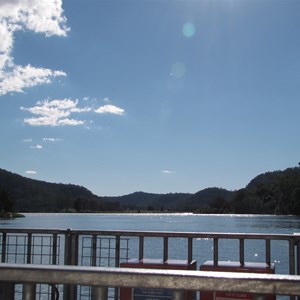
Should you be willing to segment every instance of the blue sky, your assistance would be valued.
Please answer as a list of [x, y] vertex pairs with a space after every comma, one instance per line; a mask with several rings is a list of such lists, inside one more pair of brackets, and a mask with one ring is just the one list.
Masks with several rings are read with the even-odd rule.
[[32, 178], [52, 182], [83, 185], [98, 195], [122, 195], [137, 191], [158, 193], [179, 192], [196, 192], [207, 187], [221, 187], [231, 190], [242, 188], [254, 177], [261, 173], [296, 166], [300, 160], [300, 123], [300, 1], [233, 1], [111, 0], [13, 0], [0, 0], [0, 104], [1, 168]]

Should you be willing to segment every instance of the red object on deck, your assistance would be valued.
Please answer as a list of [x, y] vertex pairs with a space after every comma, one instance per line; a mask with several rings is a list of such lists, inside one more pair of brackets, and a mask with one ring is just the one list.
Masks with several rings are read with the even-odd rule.
[[[265, 263], [257, 263], [245, 262], [243, 265], [239, 262], [224, 261], [220, 261], [215, 266], [213, 261], [207, 261], [200, 267], [200, 271], [206, 271], [229, 272], [234, 272], [253, 273], [257, 273], [274, 274], [275, 272], [274, 264], [269, 265]], [[214, 291], [209, 292], [205, 291], [200, 291], [200, 299], [203, 300], [250, 300], [254, 298], [252, 293], [236, 292], [228, 292], [224, 291], [220, 292], [218, 291], [214, 292]], [[266, 295], [266, 300], [276, 300], [276, 295]]]
[[[120, 264], [120, 267], [127, 268], [134, 268], [157, 269], [182, 270], [196, 270], [196, 261], [189, 262], [186, 260], [169, 260], [165, 261], [157, 259], [144, 259], [140, 260], [136, 259], [132, 259], [127, 262]], [[131, 288], [120, 288], [120, 300], [153, 300], [151, 299], [160, 300], [167, 300], [172, 299], [172, 295], [171, 291], [163, 289], [136, 288]], [[196, 299], [196, 292], [190, 291], [186, 291], [184, 300], [192, 300]]]

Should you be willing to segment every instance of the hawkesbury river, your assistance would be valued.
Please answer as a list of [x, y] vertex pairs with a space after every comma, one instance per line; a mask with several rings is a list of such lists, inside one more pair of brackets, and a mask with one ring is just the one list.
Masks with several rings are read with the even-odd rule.
[[[71, 214], [37, 213], [26, 213], [24, 218], [0, 220], [0, 228], [16, 228], [29, 229], [33, 228], [42, 229], [56, 229], [107, 230], [153, 231], [198, 232], [209, 232], [244, 233], [289, 234], [300, 234], [300, 217], [292, 216], [252, 215], [200, 215], [187, 213], [139, 214]], [[273, 241], [271, 244], [271, 260], [275, 265], [276, 273], [288, 273], [288, 250], [289, 244], [285, 241]], [[193, 244], [193, 253], [198, 265], [202, 264], [204, 261], [212, 259], [212, 255], [213, 243], [212, 239], [196, 239]], [[256, 262], [263, 262], [265, 258], [265, 254], [264, 241], [256, 240], [245, 242], [245, 261]], [[223, 250], [219, 255], [219, 260], [238, 260], [239, 248], [238, 240], [220, 241], [220, 246]], [[182, 253], [186, 253], [186, 240], [179, 241], [175, 239], [170, 241], [169, 250], [169, 257], [173, 259], [182, 259]], [[161, 258], [162, 243], [152, 238], [149, 242], [145, 242], [145, 258]], [[130, 241], [129, 246], [129, 250], [130, 258], [137, 258], [135, 241]]]
[[70, 228], [75, 229], [98, 230], [134, 230], [145, 231], [208, 232], [256, 233], [272, 233], [276, 234], [285, 233], [291, 234], [296, 233], [300, 233], [300, 217], [294, 216], [256, 215], [204, 215], [185, 213], [141, 214], [80, 214], [48, 213], [25, 213], [26, 218], [0, 220], [0, 228], [34, 228], [57, 229], [65, 229]]

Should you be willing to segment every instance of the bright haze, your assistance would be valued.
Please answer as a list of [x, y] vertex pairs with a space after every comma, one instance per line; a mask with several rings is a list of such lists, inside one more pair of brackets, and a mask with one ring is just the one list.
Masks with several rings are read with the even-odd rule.
[[252, 178], [261, 173], [296, 166], [299, 160], [300, 144], [300, 1], [215, 1], [117, 0], [111, 1], [91, 0], [0, 0], [0, 104], [1, 168], [32, 178], [50, 182], [80, 184], [99, 195], [122, 195], [137, 191], [157, 193], [180, 192], [196, 192], [204, 188], [214, 186], [234, 190], [244, 187]]

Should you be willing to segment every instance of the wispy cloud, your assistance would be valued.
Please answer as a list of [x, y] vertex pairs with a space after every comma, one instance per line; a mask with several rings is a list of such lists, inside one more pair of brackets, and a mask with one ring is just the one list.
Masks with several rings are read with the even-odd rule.
[[25, 174], [31, 175], [35, 175], [38, 173], [36, 171], [32, 170], [29, 170], [25, 171]]
[[97, 109], [95, 111], [96, 113], [105, 114], [109, 114], [124, 115], [125, 111], [125, 110], [119, 107], [113, 105], [107, 104], [108, 105], [101, 106]]
[[61, 76], [66, 76], [66, 73], [60, 70], [53, 70], [45, 68], [38, 68], [34, 67], [29, 64], [25, 66], [16, 65], [12, 56], [14, 44], [14, 32], [24, 30], [30, 30], [37, 33], [42, 33], [48, 36], [66, 36], [69, 29], [66, 25], [66, 19], [63, 13], [62, 4], [62, 0], [32, 0], [28, 1], [20, 0], [0, 0], [0, 65], [0, 96], [10, 92], [24, 92], [24, 88], [32, 87], [40, 84], [49, 83], [56, 77]]
[[55, 138], [49, 137], [47, 138], [43, 138], [43, 141], [46, 142], [58, 142], [63, 140], [60, 138]]
[[175, 171], [167, 170], [162, 170], [162, 173], [165, 174], [170, 175], [175, 174]]
[[38, 149], [39, 150], [43, 148], [43, 146], [39, 144], [32, 146], [29, 147], [32, 149]]
[[32, 139], [31, 138], [28, 138], [21, 140], [25, 143], [31, 143], [32, 141]]

